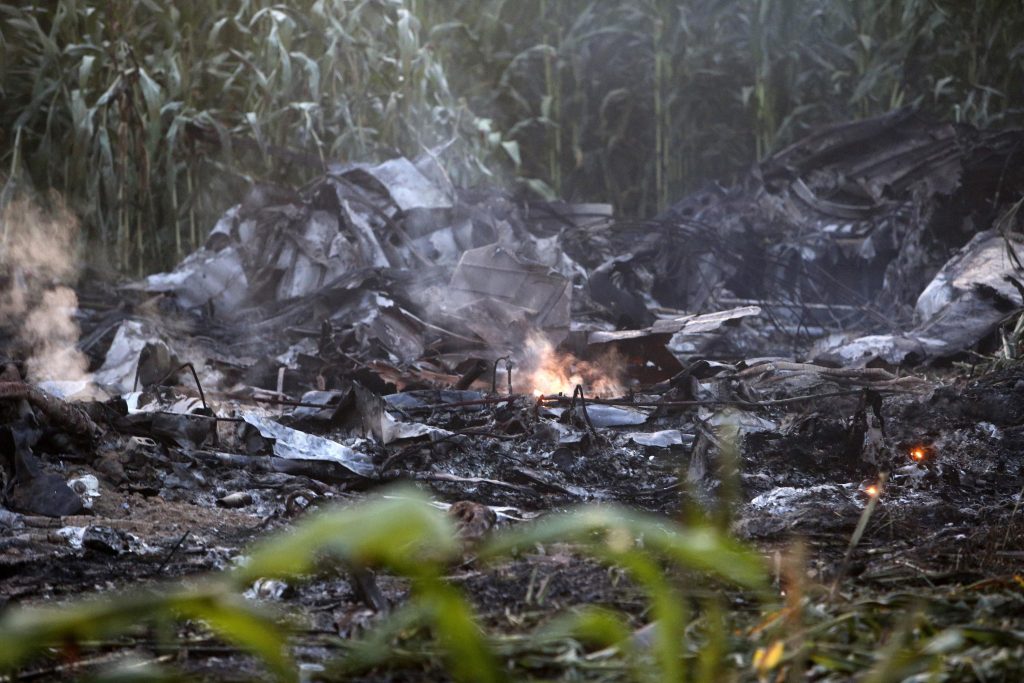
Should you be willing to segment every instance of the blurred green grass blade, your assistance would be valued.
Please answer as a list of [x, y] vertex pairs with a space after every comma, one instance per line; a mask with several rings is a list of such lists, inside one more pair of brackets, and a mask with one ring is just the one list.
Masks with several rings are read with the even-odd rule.
[[539, 629], [536, 635], [537, 641], [558, 640], [572, 638], [597, 648], [608, 648], [613, 647], [628, 648], [631, 634], [622, 614], [609, 609], [593, 605], [586, 605], [579, 609], [555, 618], [549, 623]]
[[272, 619], [239, 596], [232, 596], [225, 591], [223, 595], [193, 596], [185, 596], [172, 602], [171, 608], [182, 615], [205, 622], [218, 635], [262, 659], [280, 681], [296, 681], [298, 674], [297, 667], [286, 652], [287, 636]]
[[429, 623], [429, 615], [428, 606], [419, 601], [410, 601], [400, 606], [385, 616], [367, 633], [358, 638], [345, 643], [345, 654], [331, 663], [328, 673], [330, 678], [343, 678], [375, 668], [395, 664], [394, 648], [401, 638], [413, 636], [419, 628]]
[[488, 644], [481, 631], [467, 602], [456, 590], [444, 583], [433, 581], [419, 587], [430, 612], [438, 640], [446, 653], [448, 668], [454, 679], [468, 683], [497, 683], [506, 679], [499, 668]]
[[682, 657], [686, 623], [686, 602], [683, 596], [673, 588], [657, 564], [642, 552], [617, 553], [613, 556], [616, 562], [626, 568], [638, 583], [643, 586], [648, 595], [652, 608], [652, 614], [656, 623], [653, 641], [653, 652], [659, 665], [658, 680], [668, 683], [685, 680], [685, 669]]
[[101, 640], [122, 634], [134, 627], [156, 621], [185, 617], [203, 620], [218, 634], [262, 659], [280, 680], [293, 680], [296, 670], [283, 649], [287, 642], [284, 633], [272, 619], [238, 597], [227, 595], [223, 585], [217, 584], [211, 587], [202, 587], [165, 594], [143, 593], [114, 598], [107, 597], [59, 607], [22, 609], [8, 612], [0, 622], [0, 671], [9, 669], [49, 647], [74, 647], [79, 643]]
[[765, 585], [765, 569], [760, 557], [731, 539], [724, 533], [710, 527], [683, 527], [672, 521], [637, 513], [611, 506], [589, 506], [570, 513], [552, 515], [534, 523], [521, 525], [505, 533], [499, 534], [480, 550], [481, 559], [493, 558], [530, 548], [535, 545], [563, 541], [573, 541], [593, 546], [612, 545], [620, 541], [642, 538], [644, 547], [656, 550], [682, 567], [707, 571], [747, 587], [760, 588]]
[[260, 577], [296, 576], [309, 572], [322, 553], [359, 566], [385, 566], [410, 575], [431, 574], [444, 561], [455, 556], [460, 549], [452, 525], [444, 514], [428, 504], [427, 499], [413, 489], [397, 489], [391, 495], [348, 508], [341, 508], [317, 514], [291, 533], [274, 538], [256, 547], [245, 565], [233, 573], [236, 584], [245, 585]]
[[9, 610], [0, 621], [0, 670], [6, 670], [47, 647], [60, 647], [64, 644], [72, 645], [80, 641], [95, 640], [122, 632], [133, 625], [141, 622], [166, 608], [168, 604], [168, 598], [152, 594], [145, 594], [116, 599], [96, 600], [57, 607]]

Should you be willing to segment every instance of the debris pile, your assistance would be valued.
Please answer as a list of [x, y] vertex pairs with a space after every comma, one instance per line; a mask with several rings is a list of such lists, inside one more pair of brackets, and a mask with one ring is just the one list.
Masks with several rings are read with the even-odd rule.
[[[732, 188], [708, 187], [650, 221], [617, 221], [608, 205], [518, 201], [498, 191], [454, 189], [434, 159], [337, 166], [303, 189], [258, 186], [221, 217], [204, 246], [173, 269], [110, 292], [81, 287], [77, 319], [83, 333], [75, 348], [91, 360], [89, 375], [66, 382], [25, 382], [23, 348], [0, 349], [0, 462], [4, 480], [0, 527], [5, 600], [37, 595], [37, 575], [63, 576], [66, 557], [83, 563], [77, 581], [91, 581], [119, 562], [135, 578], [225, 565], [252, 536], [319, 505], [401, 479], [423, 482], [473, 535], [574, 502], [609, 499], [673, 515], [683, 502], [709, 511], [731, 509], [738, 534], [766, 541], [797, 532], [824, 544], [853, 529], [869, 498], [879, 498], [894, 532], [887, 555], [945, 568], [953, 540], [958, 559], [991, 542], [968, 529], [980, 519], [1006, 519], [1023, 478], [1024, 339], [1020, 204], [1024, 191], [1024, 132], [987, 133], [923, 122], [904, 111], [821, 131], [768, 159]], [[364, 577], [353, 584], [373, 611], [395, 598]], [[964, 378], [948, 362], [986, 363], [976, 379]], [[838, 556], [823, 552], [816, 571], [838, 573]], [[893, 574], [903, 565], [879, 562], [870, 572]], [[0, 286], [20, 287], [18, 271]]]

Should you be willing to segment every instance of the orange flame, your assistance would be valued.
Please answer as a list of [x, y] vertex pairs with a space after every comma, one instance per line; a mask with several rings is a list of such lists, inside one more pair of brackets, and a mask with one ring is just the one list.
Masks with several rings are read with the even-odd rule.
[[612, 353], [594, 361], [583, 361], [568, 353], [557, 351], [548, 339], [538, 334], [528, 336], [526, 344], [526, 354], [522, 364], [526, 378], [526, 390], [537, 396], [559, 394], [572, 394], [576, 385], [581, 385], [588, 396], [605, 398], [623, 396], [625, 391], [621, 378], [621, 361]]
[[920, 447], [914, 447], [910, 452], [912, 459], [919, 462], [924, 460], [926, 453], [924, 448]]
[[880, 492], [878, 486], [874, 485], [870, 485], [865, 488], [865, 492], [868, 496], [873, 498], [878, 496]]

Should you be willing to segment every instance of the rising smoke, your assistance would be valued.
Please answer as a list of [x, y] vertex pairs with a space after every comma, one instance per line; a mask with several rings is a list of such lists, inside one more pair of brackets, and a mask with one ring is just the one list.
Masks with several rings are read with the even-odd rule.
[[62, 380], [74, 381], [87, 379], [88, 359], [75, 347], [81, 332], [74, 316], [77, 309], [77, 297], [71, 286], [78, 275], [78, 222], [60, 200], [50, 196], [46, 209], [29, 199], [15, 199], [0, 209], [0, 318], [7, 333], [13, 336], [15, 353], [24, 359], [29, 381]]

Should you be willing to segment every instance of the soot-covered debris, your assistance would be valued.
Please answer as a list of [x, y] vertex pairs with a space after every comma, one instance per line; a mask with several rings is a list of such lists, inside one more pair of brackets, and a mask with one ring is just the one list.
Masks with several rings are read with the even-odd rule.
[[[687, 508], [730, 517], [734, 532], [767, 548], [797, 534], [814, 544], [817, 577], [875, 579], [982, 576], [1010, 569], [1023, 550], [1016, 512], [1024, 478], [1024, 306], [1018, 209], [1024, 187], [1020, 131], [989, 133], [921, 122], [909, 111], [825, 129], [766, 160], [735, 186], [696, 192], [653, 221], [617, 221], [605, 205], [518, 201], [504, 193], [453, 188], [431, 159], [339, 166], [302, 189], [257, 186], [214, 225], [205, 245], [168, 272], [106, 292], [84, 282], [76, 315], [89, 373], [25, 382], [35, 350], [0, 322], [0, 461], [2, 473], [0, 600], [26, 602], [75, 593], [106, 582], [127, 583], [228, 566], [256, 538], [326, 503], [349, 501], [392, 481], [415, 481], [451, 514], [468, 545], [493, 529], [584, 501], [613, 501], [672, 516]], [[251, 599], [296, 602], [318, 623], [344, 635], [401, 600], [408, 586], [387, 577], [344, 573], [298, 591], [273, 580], [253, 585]], [[496, 573], [462, 576], [471, 591], [517, 605]], [[878, 506], [852, 564], [846, 544], [869, 500]], [[582, 572], [598, 600], [617, 605], [613, 586], [568, 559], [565, 570]]]

